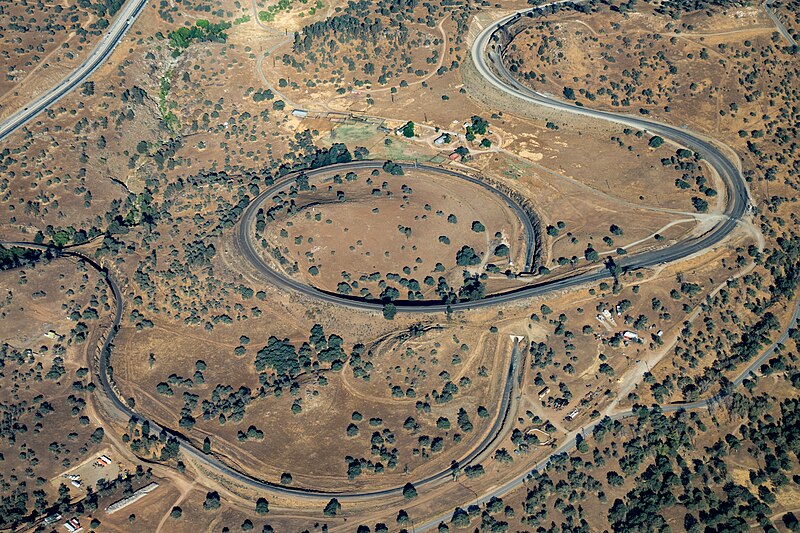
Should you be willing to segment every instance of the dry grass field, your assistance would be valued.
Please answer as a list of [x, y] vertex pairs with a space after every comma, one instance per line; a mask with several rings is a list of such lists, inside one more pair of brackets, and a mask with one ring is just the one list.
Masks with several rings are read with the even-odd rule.
[[[528, 201], [542, 222], [541, 275], [512, 279], [504, 274], [522, 263], [522, 226], [504, 202], [476, 185], [421, 171], [327, 174], [263, 206], [286, 206], [253, 230], [266, 260], [289, 276], [327, 291], [371, 298], [434, 299], [463, 287], [465, 269], [491, 293], [602, 266], [603, 261], [699, 236], [724, 217], [725, 187], [701, 157], [631, 129], [532, 107], [487, 85], [469, 58], [471, 41], [490, 22], [526, 3], [446, 3], [187, 0], [149, 4], [106, 63], [82, 86], [5, 140], [0, 150], [0, 237], [73, 246], [99, 261], [119, 283], [124, 306], [110, 361], [121, 399], [136, 412], [182, 434], [199, 449], [247, 474], [288, 486], [340, 492], [398, 487], [449, 467], [480, 443], [496, 418], [511, 360], [513, 335], [521, 336], [522, 366], [503, 430], [482, 459], [436, 487], [393, 497], [336, 504], [252, 490], [207, 468], [142, 421], [113, 416], [95, 373], [94, 355], [112, 320], [113, 300], [98, 271], [68, 256], [20, 266], [2, 249], [0, 388], [0, 523], [34, 524], [52, 510], [81, 517], [83, 527], [99, 531], [344, 531], [565, 530], [796, 530], [797, 355], [794, 332], [740, 389], [728, 384], [788, 326], [797, 284], [797, 63], [762, 8], [701, 0], [692, 12], [680, 1], [602, 4], [531, 19], [504, 54], [507, 66], [530, 88], [590, 107], [643, 116], [700, 132], [729, 146], [740, 160], [754, 206], [724, 243], [677, 263], [629, 272], [580, 288], [470, 311], [412, 315], [353, 310], [280, 289], [242, 257], [234, 238], [241, 215], [254, 198], [287, 172], [347, 157], [435, 164], [488, 179]], [[104, 5], [30, 4], [0, 4], [0, 118], [74, 67], [101, 34]], [[501, 498], [475, 502], [552, 456], [551, 464]], [[114, 515], [104, 508], [153, 479], [157, 491]], [[709, 408], [663, 415], [657, 407], [714, 397]], [[781, 20], [797, 34], [796, 2], [775, 2]], [[58, 494], [63, 473], [81, 471], [85, 487]], [[123, 464], [104, 472], [86, 464], [102, 452]], [[577, 448], [553, 456], [557, 448], [577, 435]], [[635, 415], [615, 421], [603, 417], [629, 410]], [[395, 133], [411, 121], [414, 132]]]
[[[327, 291], [359, 295], [373, 299], [393, 287], [402, 299], [414, 298], [437, 299], [436, 294], [446, 290], [438, 280], [442, 277], [449, 286], [457, 289], [465, 283], [464, 273], [482, 273], [489, 263], [495, 265], [498, 271], [519, 270], [525, 263], [526, 239], [519, 220], [501, 198], [475, 184], [430, 172], [412, 170], [399, 177], [378, 171], [315, 178], [308, 192], [301, 192], [294, 198], [290, 214], [281, 208], [264, 230], [266, 240], [265, 255], [282, 266], [288, 274]], [[274, 201], [261, 207], [266, 213], [279, 206]]]
[[[109, 321], [108, 297], [104, 285], [95, 272], [64, 259], [19, 270], [2, 272], [0, 280], [3, 301], [0, 313], [4, 333], [0, 363], [3, 397], [0, 407], [3, 428], [0, 443], [3, 492], [8, 496], [26, 492], [27, 487], [34, 487], [38, 494], [32, 503], [41, 506], [62, 496], [68, 501], [81, 495], [83, 489], [76, 488], [60, 475], [87, 461], [95, 459], [104, 449], [104, 432], [99, 421], [85, 409], [94, 386], [85, 353]], [[10, 513], [17, 513], [21, 509], [6, 509]]]

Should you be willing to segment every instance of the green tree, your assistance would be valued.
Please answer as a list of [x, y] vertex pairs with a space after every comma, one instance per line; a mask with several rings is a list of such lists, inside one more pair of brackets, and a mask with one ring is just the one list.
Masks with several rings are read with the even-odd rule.
[[501, 243], [495, 248], [494, 253], [497, 257], [507, 257], [509, 254], [509, 249], [507, 245]]
[[468, 513], [464, 509], [460, 508], [456, 508], [453, 513], [453, 516], [451, 522], [452, 525], [457, 528], [464, 528], [469, 527], [470, 523], [470, 518]]
[[206, 510], [214, 510], [220, 508], [220, 496], [216, 491], [212, 491], [207, 493], [206, 498], [203, 504], [203, 508]]
[[391, 161], [386, 161], [382, 167], [384, 171], [392, 175], [404, 175], [403, 167], [399, 164]]
[[464, 245], [456, 254], [456, 261], [457, 265], [462, 266], [473, 266], [479, 264], [481, 261], [480, 256], [476, 253], [474, 249], [466, 245]]
[[332, 498], [324, 508], [323, 513], [325, 516], [332, 517], [336, 516], [341, 509], [341, 505], [336, 498]]
[[709, 205], [707, 201], [701, 198], [697, 197], [693, 197], [691, 200], [694, 207], [697, 211], [702, 213], [707, 212]]

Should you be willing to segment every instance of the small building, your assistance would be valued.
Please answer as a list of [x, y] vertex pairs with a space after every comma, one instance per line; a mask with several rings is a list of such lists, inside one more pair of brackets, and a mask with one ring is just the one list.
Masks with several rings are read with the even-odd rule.
[[540, 399], [544, 398], [548, 393], [549, 395], [550, 390], [549, 386], [545, 386], [544, 388], [539, 391], [538, 395], [539, 399]]
[[455, 161], [460, 159], [461, 156], [456, 152], [453, 152], [448, 156], [451, 161]]
[[45, 525], [49, 525], [54, 523], [58, 521], [62, 518], [62, 515], [58, 513], [55, 513], [44, 518], [42, 523]]
[[299, 118], [305, 118], [309, 115], [308, 111], [300, 109], [295, 109], [292, 111], [292, 115]]
[[64, 526], [69, 533], [76, 533], [83, 530], [83, 528], [80, 524], [79, 520], [77, 518], [73, 518], [65, 522]]
[[633, 341], [634, 340], [639, 340], [639, 336], [635, 333], [631, 331], [626, 331], [622, 334], [625, 339]]
[[565, 418], [566, 421], [572, 421], [577, 415], [580, 409], [576, 408], [568, 414]]
[[442, 133], [433, 141], [435, 145], [440, 146], [442, 145], [450, 142], [450, 135], [446, 133]]

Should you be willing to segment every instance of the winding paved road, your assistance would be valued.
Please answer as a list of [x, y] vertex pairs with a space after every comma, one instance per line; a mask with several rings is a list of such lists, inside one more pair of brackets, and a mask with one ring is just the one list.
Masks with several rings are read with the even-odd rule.
[[85, 61], [55, 86], [51, 88], [0, 123], [0, 140], [2, 140], [74, 89], [91, 75], [111, 54], [136, 19], [141, 13], [148, 0], [129, 0], [123, 5], [101, 40]]

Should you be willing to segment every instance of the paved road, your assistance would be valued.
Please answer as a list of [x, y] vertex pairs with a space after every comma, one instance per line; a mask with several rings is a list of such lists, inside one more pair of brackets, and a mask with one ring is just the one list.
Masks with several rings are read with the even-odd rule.
[[772, 8], [772, 4], [773, 0], [766, 0], [764, 3], [764, 8], [768, 16], [774, 23], [778, 31], [789, 44], [791, 46], [797, 46], [798, 44], [796, 40], [792, 36], [777, 14]]
[[147, 0], [129, 0], [123, 5], [101, 40], [85, 61], [55, 86], [50, 89], [27, 104], [24, 108], [19, 110], [0, 123], [0, 141], [8, 136], [71, 91], [88, 78], [109, 56], [142, 11]]

